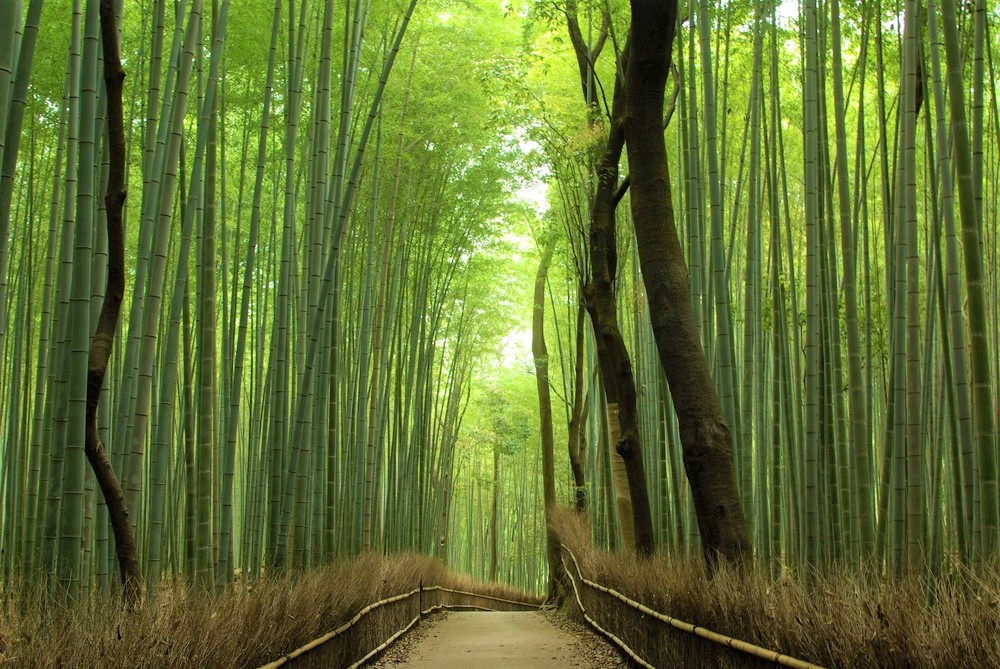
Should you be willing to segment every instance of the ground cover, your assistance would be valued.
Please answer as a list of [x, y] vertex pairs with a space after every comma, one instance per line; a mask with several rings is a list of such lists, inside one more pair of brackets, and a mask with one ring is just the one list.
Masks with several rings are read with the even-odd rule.
[[[870, 570], [836, 570], [814, 573], [810, 579], [786, 570], [778, 579], [757, 571], [738, 572], [722, 567], [709, 580], [699, 556], [687, 560], [669, 556], [662, 551], [650, 559], [641, 559], [629, 552], [610, 553], [592, 548], [589, 530], [583, 518], [568, 509], [557, 512], [554, 524], [568, 563], [572, 551], [584, 576], [671, 617], [820, 665], [865, 668], [916, 667], [939, 668], [1000, 666], [1000, 572], [990, 567], [975, 573], [957, 570], [932, 578], [883, 579]], [[655, 666], [753, 666], [749, 657], [682, 632], [624, 605], [620, 600], [581, 587], [581, 595], [588, 614], [632, 646], [643, 657]], [[568, 582], [564, 600], [571, 615], [582, 618]]]
[[[502, 585], [481, 583], [449, 571], [438, 561], [419, 555], [383, 557], [373, 553], [307, 572], [278, 577], [241, 578], [221, 592], [197, 592], [177, 583], [162, 586], [156, 596], [131, 613], [122, 610], [115, 598], [101, 597], [73, 606], [45, 603], [43, 597], [27, 597], [11, 588], [4, 590], [0, 618], [0, 667], [32, 667], [115, 668], [211, 667], [217, 669], [256, 667], [277, 659], [342, 624], [370, 603], [409, 591], [421, 585], [437, 585], [494, 596], [523, 599], [525, 595]], [[368, 616], [355, 634], [345, 635], [323, 654], [358, 658], [397, 630], [397, 619], [410, 620], [420, 603], [416, 598], [397, 614]]]

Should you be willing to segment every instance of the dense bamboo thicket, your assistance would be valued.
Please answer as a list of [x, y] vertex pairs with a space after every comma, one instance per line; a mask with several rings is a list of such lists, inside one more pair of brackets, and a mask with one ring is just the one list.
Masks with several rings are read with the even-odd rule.
[[[465, 571], [537, 591], [547, 584], [543, 506], [554, 498], [589, 510], [597, 545], [689, 556], [702, 551], [696, 472], [724, 470], [732, 481], [731, 548], [777, 574], [843, 567], [886, 576], [964, 572], [997, 560], [1000, 541], [997, 458], [1000, 327], [997, 240], [1000, 127], [994, 60], [999, 14], [983, 0], [750, 2], [697, 0], [677, 9], [663, 108], [671, 237], [687, 267], [670, 260], [672, 276], [686, 278], [695, 333], [687, 349], [711, 375], [715, 457], [693, 463], [666, 359], [652, 281], [638, 201], [649, 189], [630, 183], [629, 162], [642, 134], [626, 127], [644, 75], [629, 72], [630, 9], [625, 2], [276, 1], [247, 11], [224, 0], [120, 1], [113, 3], [125, 77], [125, 296], [95, 419], [122, 489], [148, 593], [166, 578], [219, 590], [235, 575], [305, 570], [367, 551], [419, 551]], [[105, 195], [114, 168], [98, 0], [17, 0], [0, 5], [0, 583], [80, 600], [114, 590], [118, 572], [108, 507], [85, 458], [89, 360], [111, 266]], [[541, 396], [544, 439], [556, 452], [543, 458], [537, 416]]]
[[[688, 269], [695, 318], [731, 435], [737, 483], [756, 558], [778, 572], [854, 564], [894, 573], [947, 571], [994, 561], [997, 554], [997, 287], [995, 185], [998, 107], [991, 76], [995, 14], [986, 4], [926, 3], [704, 3], [681, 6], [664, 117], [674, 213]], [[698, 526], [681, 456], [682, 436], [655, 344], [647, 296], [628, 210], [619, 207], [616, 296], [638, 389], [639, 428], [658, 547], [681, 555], [699, 551]], [[564, 323], [571, 325], [576, 283], [586, 284], [593, 264], [585, 239], [601, 195], [598, 158], [615, 119], [610, 90], [616, 60], [608, 56], [591, 65], [598, 81], [590, 106], [557, 103], [578, 94], [577, 62], [563, 64], [564, 84], [539, 74], [526, 85], [524, 104], [543, 116], [536, 133], [549, 159], [554, 217], [567, 233]], [[537, 11], [537, 45], [575, 40], [584, 26], [590, 50], [611, 39], [623, 54], [628, 19], [596, 5], [571, 3], [562, 11]], [[600, 468], [608, 448], [598, 375], [590, 373], [590, 449], [595, 538], [614, 546], [616, 509], [600, 488], [609, 479]], [[629, 177], [623, 173], [614, 196], [629, 199]], [[561, 346], [572, 351], [572, 333], [563, 332]], [[589, 353], [584, 367], [594, 370], [599, 356]]]
[[[496, 9], [471, 9], [460, 23], [411, 4], [274, 2], [267, 12], [230, 12], [229, 2], [117, 3], [126, 80], [124, 96], [127, 137], [127, 285], [122, 322], [101, 399], [97, 422], [122, 487], [150, 593], [164, 576], [183, 576], [204, 589], [229, 582], [237, 569], [249, 575], [285, 567], [310, 568], [363, 550], [418, 551], [445, 556], [453, 510], [467, 502], [453, 499], [465, 456], [456, 453], [474, 373], [497, 365], [505, 314], [494, 312], [492, 289], [518, 280], [503, 264], [521, 242], [499, 238], [508, 228], [522, 229], [524, 216], [507, 204], [523, 173], [524, 157], [509, 138], [514, 119], [497, 115], [490, 93], [464, 76], [487, 76], [515, 40]], [[2, 85], [5, 137], [0, 296], [2, 367], [3, 582], [45, 583], [77, 600], [118, 580], [106, 506], [83, 457], [88, 350], [103, 298], [108, 251], [103, 192], [110, 166], [96, 2], [4, 3]], [[529, 561], [509, 578], [533, 588], [539, 577]], [[525, 553], [533, 553], [533, 536], [524, 536]], [[447, 58], [455, 70], [449, 74], [437, 65]]]

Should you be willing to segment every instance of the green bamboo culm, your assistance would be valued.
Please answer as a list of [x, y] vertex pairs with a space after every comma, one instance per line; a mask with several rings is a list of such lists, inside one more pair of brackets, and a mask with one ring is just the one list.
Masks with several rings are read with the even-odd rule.
[[994, 554], [1000, 542], [1000, 489], [998, 485], [994, 403], [990, 372], [991, 361], [989, 347], [984, 274], [981, 243], [982, 213], [976, 202], [976, 192], [980, 187], [975, 180], [966, 110], [961, 53], [954, 0], [940, 0], [944, 38], [951, 133], [953, 140], [967, 297], [974, 429], [980, 493], [979, 514], [982, 520], [977, 526], [977, 559]]
[[94, 190], [95, 186], [97, 85], [97, 50], [99, 27], [97, 2], [88, 2], [82, 16], [81, 53], [78, 67], [80, 72], [78, 106], [79, 143], [76, 184], [73, 247], [73, 269], [70, 295], [68, 349], [66, 357], [69, 369], [68, 386], [68, 422], [64, 450], [62, 504], [60, 516], [58, 567], [61, 588], [72, 601], [81, 597], [81, 547], [84, 530], [84, 484], [86, 469], [84, 450], [88, 351], [90, 334], [91, 260], [93, 253], [93, 231], [95, 216]]

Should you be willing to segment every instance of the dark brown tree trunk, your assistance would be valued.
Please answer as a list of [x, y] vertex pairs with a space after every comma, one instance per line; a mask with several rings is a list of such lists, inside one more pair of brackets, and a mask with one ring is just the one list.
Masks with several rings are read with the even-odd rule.
[[585, 309], [581, 301], [577, 314], [575, 346], [576, 356], [574, 366], [574, 393], [571, 408], [571, 414], [568, 426], [568, 442], [569, 460], [574, 481], [574, 506], [577, 512], [584, 512], [586, 508], [586, 482], [585, 478], [586, 444], [583, 428], [583, 420], [587, 414], [589, 403], [589, 395], [584, 394], [584, 341]]
[[664, 96], [677, 17], [677, 0], [631, 0], [632, 14], [626, 77], [626, 107], [623, 122], [631, 184], [630, 199], [642, 273], [649, 300], [653, 331], [679, 423], [685, 468], [692, 491], [704, 555], [710, 571], [720, 559], [739, 564], [749, 559], [751, 552], [749, 536], [733, 470], [731, 438], [694, 322], [688, 273], [676, 230], [663, 132]]
[[614, 283], [617, 268], [614, 195], [617, 184], [618, 164], [623, 149], [624, 135], [617, 110], [620, 106], [620, 86], [617, 82], [610, 134], [598, 167], [598, 184], [591, 213], [590, 231], [591, 279], [585, 290], [585, 302], [593, 324], [597, 342], [598, 358], [609, 406], [617, 405], [619, 432], [615, 447], [625, 464], [632, 509], [632, 516], [636, 550], [642, 555], [651, 555], [655, 549], [652, 521], [641, 453], [634, 375], [626, 347], [618, 324]]
[[550, 394], [548, 368], [548, 354], [544, 334], [544, 309], [547, 272], [554, 252], [554, 238], [550, 238], [542, 244], [542, 255], [535, 278], [532, 329], [532, 348], [538, 396], [542, 457], [544, 506], [546, 519], [546, 548], [549, 572], [548, 595], [553, 598], [557, 592], [559, 553], [556, 536], [550, 523], [550, 515], [555, 504], [554, 459], [554, 443], [551, 398]]
[[[616, 240], [616, 213], [619, 164], [625, 140], [622, 124], [624, 96], [621, 64], [616, 73], [608, 139], [596, 162], [598, 182], [590, 214], [590, 251], [591, 275], [583, 290], [583, 298], [594, 328], [599, 363], [609, 410], [609, 423], [614, 424], [613, 411], [617, 409], [618, 435], [613, 446], [624, 462], [628, 484], [635, 548], [640, 555], [651, 555], [656, 548], [641, 451], [634, 377], [628, 353], [618, 324], [614, 286], [617, 269]], [[581, 82], [587, 103], [595, 110], [593, 64], [605, 42], [606, 33], [603, 29], [596, 45], [591, 50], [583, 39], [576, 15], [576, 4], [571, 0], [567, 4], [568, 28], [580, 70]], [[602, 27], [608, 25], [605, 17]]]
[[123, 491], [99, 434], [97, 424], [97, 410], [117, 327], [125, 288], [123, 209], [126, 197], [125, 180], [126, 151], [124, 133], [122, 86], [125, 76], [121, 63], [113, 0], [100, 0], [100, 17], [104, 64], [104, 78], [107, 92], [108, 138], [110, 161], [109, 176], [105, 201], [108, 233], [108, 266], [106, 292], [88, 359], [88, 376], [85, 451], [106, 502], [115, 542], [124, 599], [127, 606], [134, 607], [141, 601], [143, 592], [136, 541], [130, 525]]

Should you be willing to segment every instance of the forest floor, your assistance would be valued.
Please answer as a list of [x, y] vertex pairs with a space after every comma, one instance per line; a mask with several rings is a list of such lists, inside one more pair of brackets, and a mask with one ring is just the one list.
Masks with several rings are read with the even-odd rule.
[[586, 669], [616, 669], [629, 666], [616, 649], [591, 630], [570, 621], [557, 612], [476, 612], [445, 612], [426, 619], [370, 666], [376, 669], [420, 669], [450, 667], [541, 669], [556, 669], [574, 667]]

